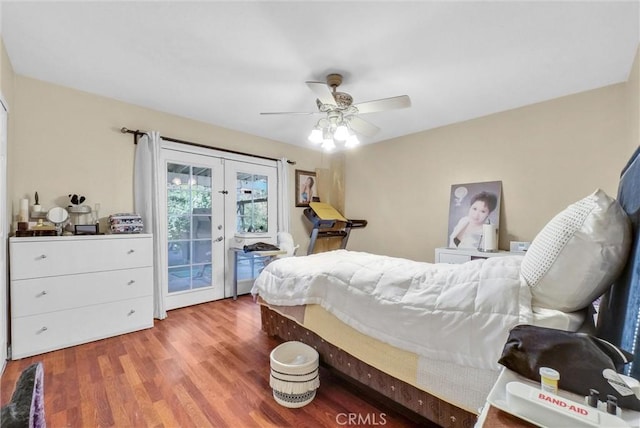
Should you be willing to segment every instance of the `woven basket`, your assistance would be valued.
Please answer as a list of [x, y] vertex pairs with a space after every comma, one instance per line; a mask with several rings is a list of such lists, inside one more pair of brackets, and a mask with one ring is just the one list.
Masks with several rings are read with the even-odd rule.
[[291, 408], [299, 408], [311, 402], [315, 396], [319, 383], [319, 356], [316, 350], [303, 343], [295, 341], [290, 341], [282, 344], [273, 349], [270, 355], [271, 372], [270, 377], [270, 385], [273, 390], [273, 395], [276, 402], [283, 406]]

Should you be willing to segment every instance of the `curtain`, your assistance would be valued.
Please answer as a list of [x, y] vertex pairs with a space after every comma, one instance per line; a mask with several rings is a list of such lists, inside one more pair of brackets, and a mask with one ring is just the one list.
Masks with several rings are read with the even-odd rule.
[[633, 242], [628, 261], [621, 275], [603, 297], [599, 306], [597, 321], [597, 336], [614, 344], [633, 354], [633, 361], [624, 369], [624, 373], [640, 380], [640, 193], [638, 189], [640, 185], [640, 149], [638, 147], [622, 172], [618, 190], [618, 201], [628, 215], [632, 226]]
[[140, 137], [136, 145], [134, 173], [134, 210], [142, 217], [146, 233], [153, 233], [153, 261], [154, 295], [154, 318], [163, 319], [167, 317], [164, 299], [165, 282], [161, 254], [161, 240], [162, 232], [160, 228], [160, 205], [158, 200], [160, 193], [160, 175], [159, 163], [161, 147], [161, 138], [159, 132], [153, 131]]
[[285, 157], [277, 161], [278, 187], [278, 231], [290, 233], [290, 213], [291, 209], [290, 182], [290, 170], [288, 161]]

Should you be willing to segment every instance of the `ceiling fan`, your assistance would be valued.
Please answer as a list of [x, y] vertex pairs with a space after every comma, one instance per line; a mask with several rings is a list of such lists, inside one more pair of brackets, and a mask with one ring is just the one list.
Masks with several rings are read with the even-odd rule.
[[358, 144], [357, 134], [369, 137], [373, 136], [381, 129], [371, 123], [363, 119], [358, 115], [410, 107], [411, 103], [409, 96], [405, 95], [369, 101], [353, 104], [353, 97], [348, 93], [336, 91], [342, 82], [343, 78], [341, 74], [334, 73], [327, 75], [326, 82], [306, 81], [307, 85], [317, 97], [316, 102], [318, 112], [272, 112], [260, 113], [264, 115], [299, 114], [308, 115], [321, 113], [326, 115], [319, 120], [309, 136], [311, 142], [321, 144], [324, 149], [329, 150], [335, 148], [335, 141], [344, 141], [347, 148]]

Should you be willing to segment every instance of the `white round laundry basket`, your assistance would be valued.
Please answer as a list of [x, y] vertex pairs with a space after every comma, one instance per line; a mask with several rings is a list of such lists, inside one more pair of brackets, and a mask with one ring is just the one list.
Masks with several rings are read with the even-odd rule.
[[270, 355], [270, 383], [275, 401], [286, 407], [293, 408], [299, 408], [311, 402], [315, 396], [319, 383], [319, 356], [317, 351], [311, 347], [303, 343], [295, 341], [290, 341], [282, 344], [273, 349]]

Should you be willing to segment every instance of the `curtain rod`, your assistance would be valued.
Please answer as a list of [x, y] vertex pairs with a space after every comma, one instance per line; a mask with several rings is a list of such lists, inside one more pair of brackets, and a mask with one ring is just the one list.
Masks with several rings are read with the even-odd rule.
[[[161, 138], [167, 141], [184, 144], [197, 147], [217, 150], [219, 151], [258, 158], [268, 160], [274, 161], [278, 161], [279, 159], [264, 156], [242, 152], [223, 148], [214, 147], [202, 144], [161, 136]], [[131, 130], [125, 127], [120, 128], [121, 133], [129, 133], [134, 135], [134, 144], [137, 144], [138, 137], [147, 134], [147, 132], [138, 130]], [[296, 162], [291, 160], [287, 160], [287, 164], [288, 163], [295, 166]]]

